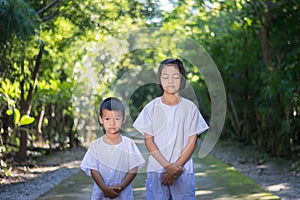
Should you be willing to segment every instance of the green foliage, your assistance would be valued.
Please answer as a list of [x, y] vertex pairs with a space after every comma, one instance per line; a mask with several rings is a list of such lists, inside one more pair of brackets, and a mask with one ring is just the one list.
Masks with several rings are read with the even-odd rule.
[[16, 101], [20, 96], [19, 82], [16, 81], [12, 82], [8, 79], [3, 79], [5, 80], [0, 79], [0, 94], [4, 95], [3, 96], [3, 99], [6, 103], [9, 108], [15, 107]]
[[[271, 1], [271, 25], [268, 33], [271, 67], [266, 64], [260, 36], [264, 29], [265, 18], [268, 8], [265, 1], [246, 1], [242, 0], [230, 1], [171, 1], [173, 9], [163, 10], [159, 7], [160, 1], [108, 1], [104, 0], [88, 1], [60, 1], [46, 9], [53, 1], [1, 0], [0, 5], [0, 113], [1, 146], [8, 154], [17, 150], [21, 143], [17, 129], [27, 128], [28, 142], [33, 146], [39, 143], [48, 144], [50, 148], [58, 147], [62, 149], [73, 145], [82, 138], [88, 138], [87, 132], [95, 131], [98, 126], [95, 121], [99, 104], [107, 96], [123, 96], [130, 98], [130, 114], [134, 120], [142, 107], [155, 96], [160, 95], [154, 84], [145, 85], [139, 88], [129, 97], [126, 92], [138, 85], [144, 80], [153, 77], [160, 61], [167, 57], [176, 57], [182, 55], [193, 55], [195, 50], [190, 49], [182, 53], [166, 32], [178, 33], [191, 38], [204, 47], [219, 68], [225, 84], [229, 105], [223, 136], [260, 146], [260, 148], [277, 155], [297, 154], [300, 144], [299, 135], [300, 119], [299, 57], [300, 53], [299, 44], [300, 39], [299, 20], [299, 3], [295, 1]], [[210, 98], [202, 75], [195, 66], [186, 62], [188, 79], [196, 94], [201, 112], [209, 119], [211, 110]], [[138, 28], [158, 26], [159, 31], [152, 32], [146, 31], [128, 36], [122, 35]], [[45, 44], [38, 74], [34, 73], [41, 44]], [[9, 164], [1, 158], [1, 170], [10, 168]], [[149, 37], [160, 38], [157, 43], [149, 44]], [[30, 88], [33, 88], [33, 98], [28, 100]], [[142, 44], [151, 48], [137, 49]], [[150, 73], [142, 74], [143, 70]], [[24, 110], [29, 111], [29, 117]], [[123, 77], [130, 74], [129, 78]]]
[[27, 125], [28, 125], [34, 122], [35, 119], [34, 118], [27, 115], [22, 115], [22, 116], [19, 122], [20, 124], [20, 126]]
[[300, 161], [295, 161], [292, 165], [292, 170], [296, 172], [299, 172], [300, 170]]
[[5, 174], [3, 175], [7, 177], [11, 174], [9, 172], [11, 168], [8, 163], [6, 163], [3, 159], [2, 155], [6, 152], [6, 147], [1, 145], [0, 146], [0, 154], [1, 152], [0, 156], [1, 154], [0, 159], [0, 175]]
[[14, 0], [16, 1], [8, 0], [1, 0], [0, 3], [0, 45], [12, 39], [19, 39], [23, 40], [31, 37], [34, 33], [35, 28], [37, 28], [37, 16], [35, 11], [26, 1], [22, 0]]
[[14, 123], [15, 126], [20, 126], [27, 125], [33, 123], [34, 119], [34, 118], [27, 115], [23, 115], [21, 116], [20, 110], [16, 108], [16, 100], [19, 98], [20, 94], [19, 84], [16, 80], [13, 84], [9, 79], [5, 79], [5, 81], [1, 81], [0, 84], [1, 86], [0, 91], [1, 93], [4, 97], [5, 104], [6, 104], [8, 109], [5, 111], [8, 116], [9, 116], [13, 115]]

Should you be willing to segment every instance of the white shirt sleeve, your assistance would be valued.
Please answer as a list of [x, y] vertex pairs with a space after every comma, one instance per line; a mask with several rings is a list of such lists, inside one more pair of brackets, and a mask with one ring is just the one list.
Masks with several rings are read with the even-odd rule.
[[87, 151], [81, 163], [80, 168], [89, 176], [91, 176], [91, 171], [90, 171], [91, 169], [96, 170], [98, 171], [98, 167], [99, 163], [95, 157], [88, 151]]
[[149, 104], [147, 104], [140, 113], [133, 124], [133, 127], [139, 131], [140, 133], [144, 135], [146, 133], [152, 135], [153, 135], [152, 124], [152, 116], [150, 114], [149, 110], [151, 109], [151, 105]]
[[191, 112], [191, 118], [189, 119], [190, 123], [190, 126], [188, 126], [188, 131], [189, 135], [193, 135], [195, 134], [199, 135], [205, 131], [209, 128], [206, 122], [201, 114], [197, 108], [195, 107]]

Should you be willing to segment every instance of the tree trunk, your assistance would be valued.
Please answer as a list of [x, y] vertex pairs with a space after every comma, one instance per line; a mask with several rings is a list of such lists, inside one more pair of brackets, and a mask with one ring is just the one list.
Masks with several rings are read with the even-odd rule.
[[272, 71], [273, 71], [274, 67], [273, 60], [272, 62], [271, 46], [269, 40], [269, 34], [271, 26], [272, 21], [271, 20], [271, 4], [270, 0], [266, 0], [265, 3], [267, 7], [266, 13], [263, 15], [263, 19], [262, 20], [262, 16], [258, 16], [261, 22], [261, 29], [260, 31], [256, 31], [256, 33], [260, 41], [264, 62], [268, 69]]
[[[32, 100], [34, 92], [35, 86], [35, 84], [34, 84], [38, 77], [38, 73], [40, 68], [41, 61], [44, 49], [45, 44], [41, 44], [38, 56], [37, 56], [35, 65], [30, 82], [30, 87], [28, 93], [27, 98], [25, 101], [24, 81], [26, 80], [22, 80], [21, 85], [21, 103], [20, 101], [21, 107], [21, 116], [24, 115], [30, 115], [32, 106]], [[20, 146], [16, 156], [20, 162], [25, 162], [27, 161], [27, 157], [26, 153], [27, 149], [27, 131], [21, 128], [20, 133]], [[24, 128], [28, 128], [26, 125]]]
[[39, 120], [37, 126], [37, 136], [39, 141], [42, 141], [42, 126], [44, 118], [45, 112], [45, 106], [43, 105], [41, 109]]

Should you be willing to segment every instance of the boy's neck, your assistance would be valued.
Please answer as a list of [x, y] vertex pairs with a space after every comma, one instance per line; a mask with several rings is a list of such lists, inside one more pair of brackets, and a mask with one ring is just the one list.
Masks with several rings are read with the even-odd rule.
[[179, 94], [178, 93], [174, 94], [173, 94], [164, 93], [161, 99], [163, 103], [170, 106], [177, 105], [181, 100], [181, 98]]
[[118, 134], [105, 134], [103, 138], [104, 142], [108, 144], [115, 145], [121, 143], [122, 139], [121, 135], [119, 134], [121, 133], [116, 133]]

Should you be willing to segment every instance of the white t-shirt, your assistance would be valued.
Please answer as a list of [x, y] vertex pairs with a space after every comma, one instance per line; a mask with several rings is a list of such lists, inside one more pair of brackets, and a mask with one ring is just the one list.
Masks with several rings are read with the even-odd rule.
[[[128, 171], [135, 167], [141, 168], [145, 162], [143, 157], [134, 142], [134, 141], [129, 138], [122, 136], [122, 142], [116, 145], [111, 145], [104, 142], [102, 136], [93, 142], [91, 144], [80, 165], [81, 169], [89, 176], [91, 176], [90, 170], [92, 169], [100, 172], [106, 185], [108, 186], [121, 184]], [[120, 194], [116, 200], [124, 200], [133, 199], [132, 188], [130, 183]], [[103, 193], [96, 183], [94, 183], [92, 194], [92, 200], [101, 199], [110, 199], [104, 197]]]
[[[147, 133], [148, 134], [154, 136], [154, 141], [164, 158], [173, 163], [177, 160], [188, 143], [188, 137], [195, 134], [199, 135], [209, 128], [195, 104], [189, 100], [181, 97], [181, 102], [171, 107], [161, 102], [161, 97], [157, 97], [146, 105], [133, 124], [136, 129], [143, 134]], [[156, 172], [160, 173], [166, 171], [157, 161], [153, 156], [150, 156], [147, 168], [147, 172]], [[186, 173], [193, 173], [193, 162], [190, 158], [183, 167]]]

